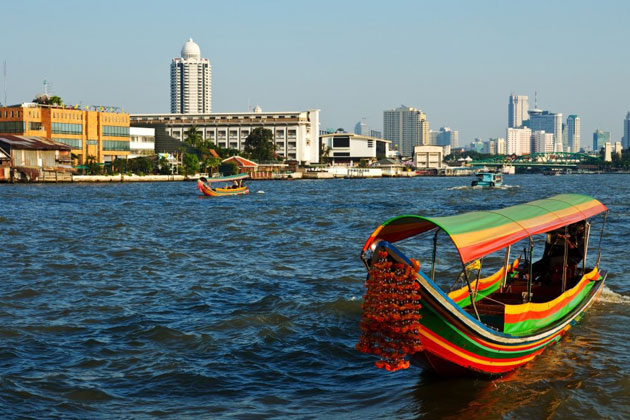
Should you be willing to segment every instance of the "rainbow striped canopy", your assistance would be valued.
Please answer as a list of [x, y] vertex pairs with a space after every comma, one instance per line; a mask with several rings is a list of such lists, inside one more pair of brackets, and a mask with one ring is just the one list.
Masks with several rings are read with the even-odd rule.
[[533, 235], [543, 233], [590, 218], [608, 210], [601, 202], [589, 196], [577, 194], [562, 194], [545, 199], [492, 211], [476, 211], [453, 216], [439, 217], [426, 217], [415, 215], [406, 215], [395, 217], [385, 222], [375, 230], [367, 241], [363, 249], [367, 250], [376, 239], [382, 239], [392, 243], [417, 235], [437, 227], [445, 231], [451, 238], [459, 252], [462, 262], [466, 263], [492, 253]]

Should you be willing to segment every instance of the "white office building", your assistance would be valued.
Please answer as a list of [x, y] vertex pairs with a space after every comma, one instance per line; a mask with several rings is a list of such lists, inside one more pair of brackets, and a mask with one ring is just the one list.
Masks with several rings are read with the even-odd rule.
[[439, 146], [423, 145], [425, 146], [418, 146], [414, 147], [414, 165], [419, 169], [440, 169], [446, 165], [443, 163], [444, 155], [444, 151], [443, 147]]
[[155, 129], [153, 128], [130, 127], [130, 153], [128, 158], [132, 158], [155, 155]]
[[554, 138], [553, 134], [542, 131], [536, 131], [532, 133], [533, 142], [533, 153], [547, 153], [554, 152]]
[[199, 46], [190, 38], [181, 49], [181, 57], [173, 58], [170, 68], [171, 92], [171, 113], [178, 114], [210, 113], [212, 109], [211, 102], [211, 66], [210, 61], [206, 58], [201, 58], [201, 54]]
[[166, 145], [172, 147], [172, 141], [183, 142], [189, 129], [195, 127], [205, 140], [209, 140], [221, 147], [243, 150], [246, 139], [254, 128], [262, 127], [271, 130], [278, 156], [287, 160], [296, 160], [305, 164], [319, 162], [319, 110], [296, 111], [290, 112], [264, 112], [257, 106], [254, 112], [234, 113], [190, 114], [130, 114], [130, 124], [134, 127], [152, 127], [156, 129], [156, 152], [170, 152]]
[[508, 107], [508, 127], [513, 128], [518, 128], [522, 126], [524, 121], [526, 121], [529, 119], [528, 108], [528, 96], [518, 95], [510, 95]]
[[506, 138], [507, 154], [510, 155], [518, 155], [529, 154], [531, 151], [531, 129], [526, 127], [524, 128], [507, 128]]
[[581, 148], [581, 142], [580, 129], [581, 131], [580, 122], [580, 118], [576, 115], [569, 115], [567, 119], [567, 123], [566, 127], [567, 131], [567, 143], [571, 150], [566, 150], [574, 153], [578, 153]]
[[328, 149], [328, 161], [334, 163], [358, 163], [361, 159], [376, 160], [386, 159], [389, 155], [391, 141], [373, 137], [356, 134], [346, 133], [332, 133], [320, 135], [321, 144]]
[[497, 155], [505, 155], [506, 153], [506, 142], [505, 138], [497, 138], [496, 141], [497, 146], [496, 147]]
[[396, 109], [384, 111], [384, 138], [391, 141], [398, 149], [402, 156], [411, 157], [414, 153], [414, 147], [420, 145], [429, 145], [430, 141], [429, 132], [429, 125], [425, 113], [413, 107], [406, 107], [404, 105]]

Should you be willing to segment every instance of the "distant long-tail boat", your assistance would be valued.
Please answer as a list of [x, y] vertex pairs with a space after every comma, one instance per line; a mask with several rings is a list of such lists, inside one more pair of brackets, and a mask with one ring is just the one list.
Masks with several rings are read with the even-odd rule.
[[250, 176], [247, 174], [237, 174], [239, 175], [234, 175], [222, 177], [208, 178], [203, 177], [199, 178], [197, 185], [200, 192], [207, 196], [211, 196], [215, 197], [222, 196], [228, 196], [248, 194], [250, 189], [241, 182]]
[[[608, 209], [596, 199], [579, 194], [564, 194], [494, 211], [477, 211], [446, 217], [399, 216], [386, 221], [374, 231], [365, 244], [361, 256], [368, 270], [361, 323], [362, 334], [356, 349], [379, 356], [376, 366], [392, 370], [407, 368], [410, 363], [432, 370], [441, 375], [501, 375], [529, 362], [551, 345], [558, 342], [596, 300], [603, 290], [606, 272], [600, 270], [601, 244]], [[436, 279], [439, 235], [447, 235], [456, 250], [461, 268], [457, 279]], [[417, 236], [429, 240], [426, 249], [432, 249], [426, 272], [421, 269], [419, 261], [407, 257], [393, 243]], [[585, 265], [592, 220], [595, 216], [601, 224], [598, 252], [592, 267]], [[545, 243], [541, 257], [534, 261], [534, 242]], [[511, 250], [525, 245], [521, 256], [510, 260]], [[450, 290], [443, 290], [437, 283], [456, 280]]]

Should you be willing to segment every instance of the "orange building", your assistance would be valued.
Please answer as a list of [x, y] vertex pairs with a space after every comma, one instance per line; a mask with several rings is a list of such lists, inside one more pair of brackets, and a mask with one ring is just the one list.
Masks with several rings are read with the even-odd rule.
[[112, 161], [116, 158], [128, 157], [130, 148], [129, 125], [129, 114], [92, 109], [82, 109], [71, 107], [54, 106], [31, 103], [26, 103], [21, 105], [6, 107], [0, 107], [0, 134], [10, 134], [45, 137], [69, 145], [77, 163], [85, 164], [89, 157], [93, 157], [95, 162], [100, 163]]

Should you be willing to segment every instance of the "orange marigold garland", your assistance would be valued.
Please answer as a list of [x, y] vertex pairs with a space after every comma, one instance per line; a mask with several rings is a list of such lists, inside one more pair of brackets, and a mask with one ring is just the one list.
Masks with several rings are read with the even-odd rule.
[[368, 291], [364, 296], [362, 319], [360, 325], [362, 332], [359, 343], [355, 346], [359, 351], [379, 356], [380, 360], [375, 363], [377, 367], [392, 371], [409, 368], [409, 362], [404, 357], [422, 350], [420, 342], [420, 286], [416, 279], [416, 274], [419, 269], [419, 262], [412, 260], [414, 268], [402, 263], [394, 263], [388, 259], [388, 253], [382, 250], [373, 256], [374, 260], [365, 285]]

